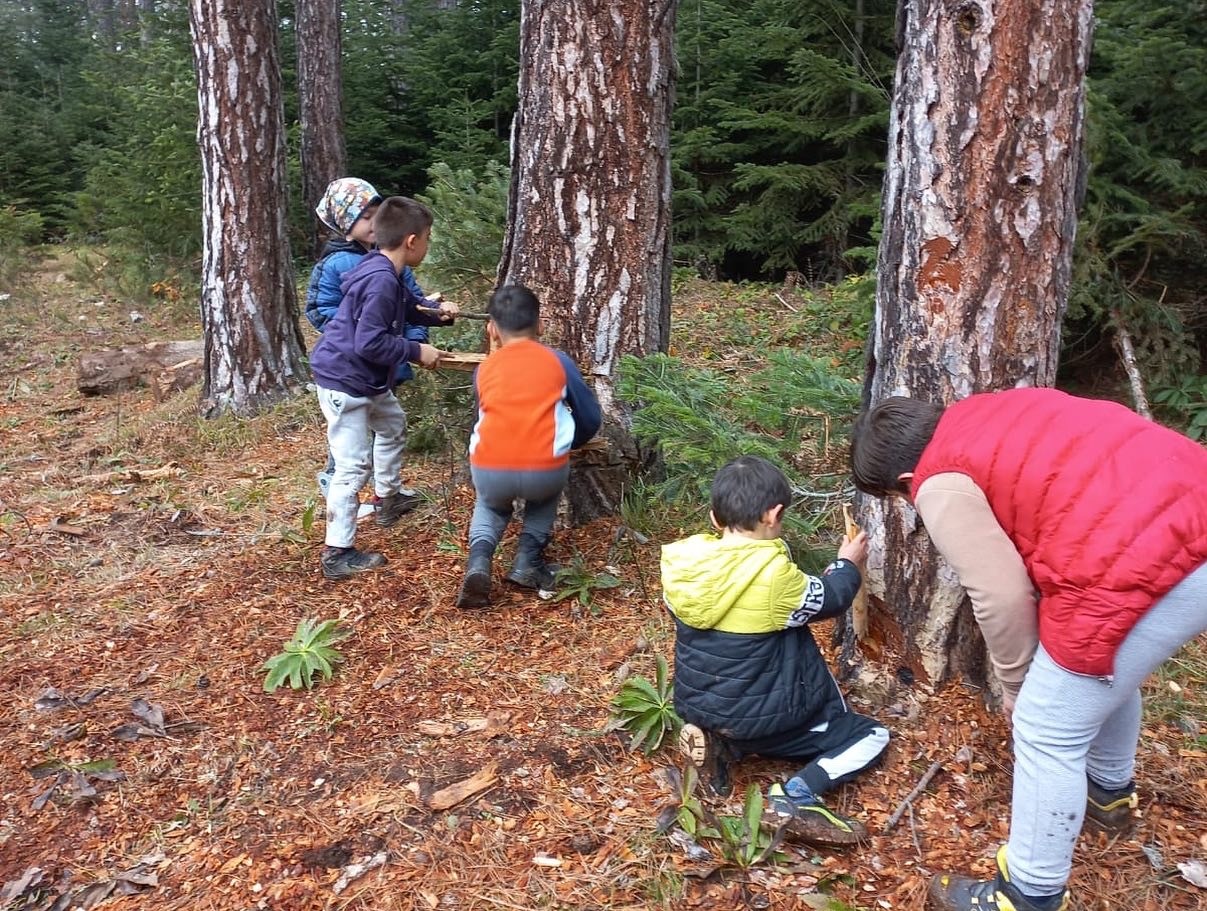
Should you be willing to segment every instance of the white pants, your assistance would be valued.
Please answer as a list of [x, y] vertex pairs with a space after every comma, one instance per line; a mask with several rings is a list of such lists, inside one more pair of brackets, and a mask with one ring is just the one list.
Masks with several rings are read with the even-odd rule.
[[1141, 723], [1140, 683], [1158, 666], [1207, 627], [1207, 563], [1158, 600], [1129, 633], [1114, 656], [1114, 677], [1109, 680], [1071, 673], [1056, 664], [1041, 645], [1027, 673], [1013, 713], [1015, 759], [1010, 832], [1006, 855], [1011, 880], [1026, 894], [1040, 896], [1057, 893], [1066, 885], [1086, 806], [1088, 774], [1107, 789], [1119, 789], [1132, 781]]
[[360, 490], [372, 471], [376, 496], [383, 497], [400, 492], [402, 486], [400, 476], [407, 429], [406, 414], [392, 391], [371, 397], [355, 397], [319, 386], [317, 391], [320, 406], [328, 425], [328, 443], [335, 467], [326, 502], [326, 545], [334, 547], [350, 547], [354, 543]]

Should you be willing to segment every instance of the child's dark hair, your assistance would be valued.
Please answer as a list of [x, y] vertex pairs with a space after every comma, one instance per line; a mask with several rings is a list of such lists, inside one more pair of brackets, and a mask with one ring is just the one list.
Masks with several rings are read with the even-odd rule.
[[861, 414], [855, 422], [851, 436], [850, 458], [854, 483], [857, 489], [868, 494], [881, 497], [897, 493], [909, 493], [909, 484], [900, 480], [900, 474], [913, 472], [933, 435], [944, 408], [933, 403], [895, 395], [886, 399]]
[[711, 493], [711, 507], [715, 521], [721, 528], [754, 530], [766, 512], [778, 505], [789, 506], [792, 494], [788, 479], [780, 469], [767, 460], [753, 456], [741, 456], [729, 462], [718, 471], [713, 481]]
[[540, 304], [535, 294], [526, 287], [519, 285], [506, 285], [496, 289], [491, 296], [487, 310], [489, 316], [502, 332], [512, 335], [534, 335], [539, 322]]
[[398, 249], [410, 235], [420, 235], [430, 228], [433, 222], [432, 212], [427, 206], [407, 197], [394, 196], [387, 198], [382, 202], [373, 219], [373, 226], [376, 243], [381, 248], [387, 250]]

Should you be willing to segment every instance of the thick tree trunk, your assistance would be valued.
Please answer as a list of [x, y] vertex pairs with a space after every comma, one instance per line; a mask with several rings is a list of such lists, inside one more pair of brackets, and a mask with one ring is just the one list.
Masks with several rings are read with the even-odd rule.
[[673, 97], [673, 33], [677, 0], [591, 0], [570, 4], [548, 0], [527, 0], [522, 4], [519, 101], [512, 132], [512, 179], [507, 232], [499, 273], [500, 282], [526, 284], [541, 298], [547, 341], [562, 348], [582, 367], [603, 408], [609, 449], [577, 459], [569, 490], [572, 521], [583, 522], [618, 510], [622, 489], [642, 460], [630, 433], [628, 414], [614, 393], [620, 355], [642, 355], [667, 350], [670, 320], [670, 113]]
[[[1091, 0], [923, 0], [901, 6], [900, 52], [890, 126], [875, 318], [870, 343], [865, 403], [900, 394], [946, 402], [993, 389], [1054, 384], [1062, 319], [1067, 302], [1075, 228], [1084, 110], [1084, 79], [1091, 37]], [[983, 675], [984, 653], [962, 589], [939, 559], [908, 505], [862, 501], [860, 523], [874, 535], [869, 587], [886, 608], [880, 619], [898, 623], [912, 662], [934, 681], [958, 672], [975, 679]]]
[[313, 252], [317, 258], [327, 232], [312, 214], [330, 181], [346, 175], [346, 154], [342, 106], [341, 49], [341, 0], [296, 0], [297, 67], [301, 134], [300, 151], [304, 202], [311, 217]]
[[201, 411], [209, 417], [228, 410], [246, 414], [296, 393], [305, 375], [293, 272], [286, 230], [285, 138], [277, 39], [276, 0], [189, 0], [199, 96], [199, 138], [203, 179], [203, 260], [201, 306], [205, 344], [205, 381]]

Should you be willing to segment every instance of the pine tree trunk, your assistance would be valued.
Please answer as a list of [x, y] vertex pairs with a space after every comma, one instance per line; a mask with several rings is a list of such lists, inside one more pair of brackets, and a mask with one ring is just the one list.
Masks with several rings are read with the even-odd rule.
[[312, 215], [329, 182], [345, 175], [347, 165], [342, 107], [341, 48], [341, 0], [296, 0], [297, 66], [301, 136], [300, 149], [303, 195], [307, 213], [311, 216], [313, 253], [317, 257], [327, 232]]
[[643, 460], [630, 434], [628, 412], [615, 396], [619, 358], [625, 354], [642, 355], [667, 350], [670, 320], [670, 114], [673, 96], [673, 33], [677, 0], [591, 0], [570, 4], [548, 0], [525, 0], [522, 6], [518, 111], [512, 129], [512, 178], [507, 231], [499, 272], [500, 282], [528, 285], [541, 299], [546, 341], [565, 350], [579, 365], [599, 398], [606, 419], [601, 434], [610, 443], [607, 453], [592, 453], [576, 460], [568, 495], [571, 521], [579, 523], [618, 511], [622, 489]]
[[190, 17], [197, 74], [199, 105], [198, 137], [202, 163], [203, 256], [201, 306], [205, 346], [205, 381], [201, 411], [209, 417], [228, 411], [246, 414], [296, 393], [305, 375], [293, 272], [286, 230], [285, 138], [277, 39], [276, 0], [190, 0]]
[[[879, 252], [876, 314], [871, 338], [865, 404], [899, 393], [946, 403], [979, 392], [1020, 386], [1051, 386], [1055, 379], [1063, 314], [1067, 303], [1077, 212], [1084, 113], [1084, 79], [1091, 37], [1091, 0], [967, 0], [957, 3], [923, 0], [901, 6], [900, 45], [883, 200], [883, 234]], [[912, 509], [898, 502], [884, 504], [864, 499], [860, 523], [874, 535], [869, 588], [884, 604], [883, 620], [899, 626], [911, 662], [933, 680], [957, 674], [984, 679], [984, 650], [964, 594], [949, 568], [941, 564]]]

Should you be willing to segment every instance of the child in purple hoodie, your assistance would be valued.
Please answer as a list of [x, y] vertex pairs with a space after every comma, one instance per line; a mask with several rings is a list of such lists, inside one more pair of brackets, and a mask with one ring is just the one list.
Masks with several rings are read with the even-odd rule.
[[417, 309], [432, 302], [415, 295], [400, 279], [402, 269], [419, 264], [427, 254], [432, 221], [430, 209], [405, 197], [391, 197], [382, 202], [372, 222], [379, 250], [369, 253], [343, 278], [343, 300], [310, 356], [321, 408], [328, 424], [328, 444], [336, 465], [327, 499], [325, 546], [320, 560], [324, 577], [337, 580], [377, 568], [387, 562], [383, 554], [360, 552], [354, 546], [359, 490], [372, 471], [379, 507], [374, 518], [379, 526], [390, 527], [415, 506], [415, 498], [402, 490], [400, 472], [406, 437], [406, 415], [392, 391], [398, 366], [405, 362], [434, 368], [442, 353], [433, 345], [406, 338], [408, 324], [447, 325], [459, 310], [450, 302], [440, 302], [438, 316]]

